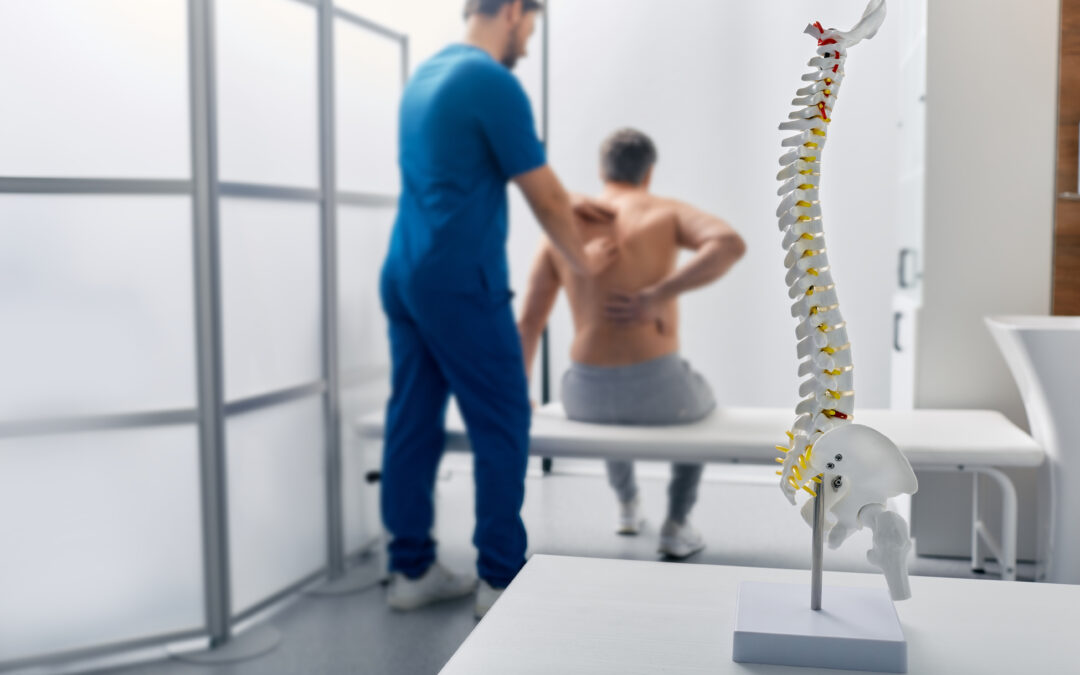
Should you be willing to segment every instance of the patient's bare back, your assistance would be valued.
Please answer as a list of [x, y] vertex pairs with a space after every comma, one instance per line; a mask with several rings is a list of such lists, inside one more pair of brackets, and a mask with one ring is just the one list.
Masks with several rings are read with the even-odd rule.
[[592, 278], [574, 274], [561, 256], [551, 255], [561, 282], [567, 293], [575, 325], [575, 337], [571, 351], [572, 360], [580, 363], [602, 366], [629, 365], [678, 351], [678, 316], [677, 301], [672, 299], [663, 306], [660, 321], [645, 323], [616, 323], [605, 317], [604, 305], [612, 293], [635, 293], [656, 284], [668, 276], [675, 268], [679, 250], [677, 212], [670, 201], [645, 193], [625, 194], [604, 202], [616, 212], [614, 226], [579, 223], [587, 241], [614, 234], [619, 253], [617, 260], [603, 273]]

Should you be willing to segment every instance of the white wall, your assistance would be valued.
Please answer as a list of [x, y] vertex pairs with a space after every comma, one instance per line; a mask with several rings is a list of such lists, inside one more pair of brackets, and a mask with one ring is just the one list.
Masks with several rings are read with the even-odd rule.
[[[916, 407], [998, 409], [1024, 428], [1027, 422], [1016, 386], [983, 321], [984, 315], [1050, 313], [1053, 232], [1054, 150], [1056, 121], [1059, 0], [1011, 0], [993, 3], [993, 12], [977, 0], [929, 0], [928, 59], [926, 221], [924, 237], [923, 305], [918, 322], [915, 383]], [[962, 476], [920, 474], [920, 493], [914, 498], [912, 529], [920, 553], [964, 555], [970, 522], [962, 515], [970, 506], [970, 480]], [[1035, 471], [1011, 471], [1020, 496], [1020, 559], [1034, 558]], [[994, 532], [997, 510], [991, 502], [984, 512]], [[1011, 82], [1020, 84], [1015, 104], [1004, 94]], [[1022, 54], [1013, 47], [1023, 43]]]
[[[982, 319], [986, 314], [1048, 314], [1050, 309], [1059, 0], [1012, 0], [994, 3], [992, 12], [979, 0], [933, 0], [929, 3], [927, 133], [928, 159], [923, 310], [920, 315], [917, 353], [916, 404], [920, 407], [977, 407], [999, 409], [1021, 425], [1026, 420], [1016, 387]], [[1007, 95], [1014, 82], [1015, 96]]]
[[[751, 3], [697, 0], [663, 3], [646, 0], [551, 0], [550, 158], [556, 171], [573, 190], [598, 191], [597, 157], [600, 141], [618, 126], [637, 126], [655, 139], [660, 155], [654, 182], [655, 192], [686, 200], [729, 219], [749, 243], [749, 254], [722, 282], [684, 298], [683, 352], [711, 381], [721, 405], [789, 406], [798, 401], [794, 327], [784, 281], [783, 252], [775, 215], [781, 134], [776, 126], [785, 119], [817, 44], [801, 31], [812, 20], [846, 29], [859, 20], [866, 3], [862, 0], [808, 4], [794, 0]], [[887, 19], [877, 38], [853, 48], [825, 156], [822, 196], [830, 253], [854, 349], [860, 407], [886, 407], [889, 399], [895, 216], [898, 37], [900, 25]], [[568, 364], [569, 318], [562, 300], [553, 327], [554, 381]]]

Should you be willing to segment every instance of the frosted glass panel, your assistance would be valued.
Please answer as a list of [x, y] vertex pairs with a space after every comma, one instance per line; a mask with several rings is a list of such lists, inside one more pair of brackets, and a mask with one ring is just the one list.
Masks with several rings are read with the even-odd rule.
[[5, 0], [0, 6], [0, 175], [175, 178], [190, 176], [186, 3], [182, 0], [32, 0]]
[[341, 370], [345, 371], [359, 367], [387, 366], [389, 362], [387, 327], [379, 296], [379, 279], [381, 267], [386, 254], [396, 212], [394, 208], [383, 208], [343, 206], [339, 208], [338, 227], [339, 362]]
[[342, 485], [345, 537], [345, 551], [352, 552], [368, 544], [382, 533], [379, 505], [379, 483], [366, 483], [365, 476], [369, 471], [378, 470], [381, 466], [382, 444], [376, 440], [359, 438], [354, 429], [354, 423], [363, 414], [384, 410], [389, 393], [389, 371], [374, 375], [370, 380], [349, 387], [341, 394]]
[[396, 194], [400, 186], [397, 159], [398, 122], [397, 116], [402, 87], [402, 50], [399, 42], [340, 19], [335, 22], [335, 79], [338, 187], [344, 190]]
[[[334, 0], [334, 5], [374, 21], [381, 22], [387, 25], [395, 26], [395, 21], [400, 22], [405, 12], [395, 13], [395, 6], [404, 4], [391, 0]], [[460, 10], [458, 16], [460, 17]]]
[[183, 426], [7, 440], [0, 441], [0, 539], [4, 546], [0, 567], [0, 660], [14, 660], [22, 657], [199, 628], [203, 621], [202, 560], [196, 428]]
[[335, 5], [400, 33], [409, 35], [410, 65], [413, 69], [448, 44], [462, 41], [464, 34], [464, 24], [462, 20], [463, 2], [443, 0], [335, 0]]
[[233, 595], [233, 612], [239, 613], [322, 567], [326, 558], [326, 511], [323, 461], [325, 450], [322, 397], [315, 397], [231, 418], [227, 422], [227, 459]]
[[312, 382], [321, 379], [321, 315], [319, 209], [315, 204], [224, 198], [221, 203], [221, 251], [226, 397], [230, 400]]
[[190, 200], [185, 197], [155, 197], [0, 195], [0, 422], [32, 417], [195, 407], [195, 376], [191, 221]]
[[219, 125], [219, 172], [222, 181], [253, 182], [314, 187], [318, 185], [318, 117], [317, 16], [314, 8], [292, 0], [224, 0], [217, 3], [217, 86]]

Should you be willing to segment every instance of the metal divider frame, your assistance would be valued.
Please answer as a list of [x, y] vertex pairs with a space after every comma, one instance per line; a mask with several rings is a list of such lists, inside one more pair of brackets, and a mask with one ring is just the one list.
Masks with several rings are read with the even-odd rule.
[[308, 592], [316, 596], [337, 596], [366, 590], [382, 581], [383, 573], [377, 556], [367, 564], [346, 568], [344, 507], [342, 477], [341, 398], [343, 379], [340, 367], [338, 336], [339, 324], [337, 294], [337, 211], [339, 203], [361, 206], [393, 206], [398, 198], [388, 195], [338, 190], [336, 172], [336, 118], [335, 114], [334, 39], [335, 21], [340, 20], [398, 42], [400, 46], [402, 87], [408, 80], [408, 41], [406, 36], [348, 11], [334, 7], [333, 0], [318, 0], [320, 8], [319, 26], [320, 180], [323, 197], [322, 214], [324, 377], [327, 383], [326, 404], [327, 443], [326, 454], [326, 482], [328, 542], [326, 583]]
[[332, 0], [319, 0], [318, 34], [320, 157], [320, 184], [323, 196], [321, 207], [322, 309], [323, 327], [323, 377], [328, 387], [325, 395], [327, 547], [327, 575], [330, 582], [344, 576], [344, 522], [341, 478], [340, 401], [338, 329], [337, 244], [336, 143], [334, 82], [334, 17]]
[[[549, 136], [550, 132], [549, 117], [549, 60], [551, 1], [545, 4], [541, 35], [542, 43], [542, 60], [541, 65], [542, 87], [542, 139], [546, 154], [550, 150]], [[541, 336], [540, 353], [541, 362], [540, 366], [541, 378], [541, 403], [545, 405], [551, 402], [550, 383], [551, 379], [550, 354], [550, 332], [546, 326]], [[541, 462], [542, 474], [550, 474], [553, 468], [553, 459], [549, 457], [544, 457]]]
[[208, 650], [196, 652], [171, 651], [174, 658], [193, 663], [210, 664], [241, 661], [267, 653], [280, 643], [280, 633], [267, 626], [260, 626], [236, 640], [232, 633], [227, 481], [225, 447], [224, 414], [223, 336], [221, 300], [219, 190], [217, 141], [214, 0], [188, 0], [193, 198], [193, 215], [200, 455], [200, 484], [202, 508], [204, 588]]
[[[231, 615], [227, 485], [224, 425], [225, 415], [237, 415], [315, 395], [325, 396], [328, 551], [326, 571], [331, 580], [344, 574], [340, 455], [340, 375], [337, 354], [336, 208], [339, 203], [366, 206], [393, 206], [398, 196], [336, 190], [334, 149], [336, 145], [333, 114], [333, 19], [343, 19], [401, 43], [403, 84], [409, 73], [409, 37], [333, 5], [333, 0], [291, 0], [317, 9], [319, 26], [320, 189], [219, 181], [217, 154], [214, 0], [186, 0], [188, 28], [188, 62], [192, 179], [0, 177], [0, 194], [189, 195], [192, 199], [192, 220], [197, 378], [197, 408], [0, 422], [0, 438], [183, 424], [198, 424], [205, 616], [205, 627], [0, 662], [0, 670], [90, 659], [103, 659], [127, 651], [205, 638], [208, 651], [183, 652], [169, 648], [175, 658], [194, 663], [214, 664], [249, 659], [274, 649], [281, 635], [268, 625], [257, 625], [235, 636], [234, 627], [317, 581], [324, 569], [308, 575], [235, 617]], [[224, 397], [219, 227], [220, 196], [319, 202], [322, 270], [323, 379], [226, 403]]]

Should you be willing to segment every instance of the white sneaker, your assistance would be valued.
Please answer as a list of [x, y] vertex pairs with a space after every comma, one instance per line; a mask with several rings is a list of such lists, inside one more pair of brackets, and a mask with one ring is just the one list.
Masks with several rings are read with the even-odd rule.
[[475, 606], [475, 616], [477, 620], [482, 619], [495, 603], [501, 595], [505, 589], [497, 588], [492, 587], [486, 580], [480, 580], [477, 590], [477, 594]]
[[472, 576], [454, 574], [437, 562], [431, 565], [424, 575], [416, 579], [410, 579], [401, 573], [395, 572], [392, 577], [387, 596], [387, 603], [391, 608], [399, 610], [411, 610], [433, 603], [465, 596], [472, 592], [477, 583]]
[[620, 502], [620, 511], [619, 520], [616, 532], [621, 535], [637, 535], [644, 525], [644, 518], [639, 514], [640, 498], [635, 496], [634, 499], [628, 502]]
[[674, 558], [685, 558], [704, 549], [705, 543], [702, 536], [688, 521], [680, 525], [671, 520], [666, 520], [661, 529], [660, 536], [659, 552]]

